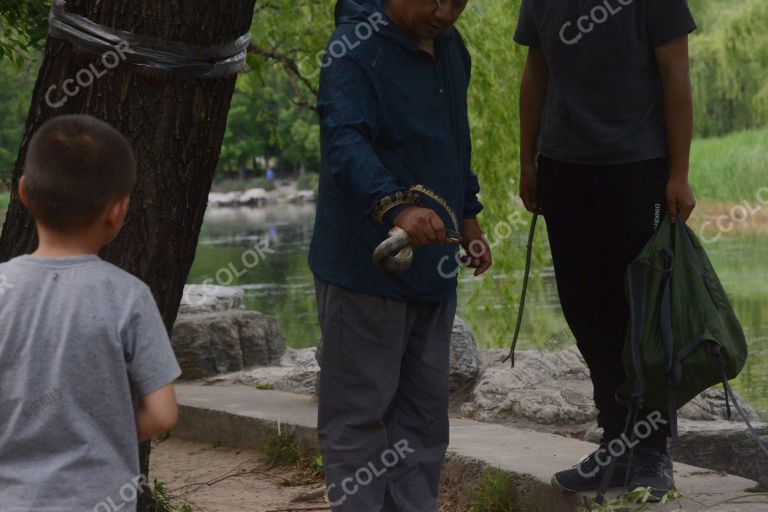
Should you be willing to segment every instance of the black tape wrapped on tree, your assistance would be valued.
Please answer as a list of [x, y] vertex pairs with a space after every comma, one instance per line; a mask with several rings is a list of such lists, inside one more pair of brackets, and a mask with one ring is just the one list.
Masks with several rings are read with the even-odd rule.
[[66, 0], [53, 0], [49, 20], [49, 36], [66, 40], [79, 48], [94, 54], [102, 54], [108, 51], [117, 51], [123, 60], [132, 64], [202, 78], [221, 77], [239, 73], [245, 68], [247, 51], [251, 38], [250, 33], [244, 34], [231, 43], [207, 47], [178, 42], [170, 42], [108, 27], [98, 24], [82, 16], [66, 12]]

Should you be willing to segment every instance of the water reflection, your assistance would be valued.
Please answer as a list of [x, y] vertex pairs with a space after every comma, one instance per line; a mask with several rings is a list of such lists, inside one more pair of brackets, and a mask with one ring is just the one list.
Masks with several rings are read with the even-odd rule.
[[[313, 279], [306, 262], [314, 218], [314, 205], [280, 205], [263, 209], [210, 209], [207, 214], [189, 281], [197, 284], [212, 279], [223, 285], [235, 285], [244, 289], [248, 309], [258, 310], [277, 318], [290, 345], [297, 348], [315, 345], [320, 335], [316, 318]], [[768, 264], [764, 238], [756, 234], [732, 234], [706, 247], [732, 300], [750, 341], [751, 360], [734, 386], [763, 412], [768, 412]], [[521, 280], [522, 268], [510, 275], [490, 274], [482, 285], [468, 274], [462, 280], [459, 297], [459, 312], [471, 325], [482, 348], [508, 347], [518, 305], [509, 301], [511, 285], [515, 297]], [[573, 342], [560, 310], [550, 262], [543, 262], [532, 281], [520, 348], [524, 349], [533, 347], [551, 349], [563, 347]], [[246, 265], [242, 255], [260, 241], [266, 248], [263, 259], [255, 265]], [[525, 245], [525, 233], [521, 233], [518, 242]]]

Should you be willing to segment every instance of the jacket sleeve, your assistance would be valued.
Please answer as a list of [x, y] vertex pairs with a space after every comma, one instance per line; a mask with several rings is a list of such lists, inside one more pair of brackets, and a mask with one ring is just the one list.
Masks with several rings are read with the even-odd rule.
[[480, 187], [477, 175], [470, 170], [466, 178], [465, 193], [465, 203], [463, 213], [463, 219], [475, 219], [480, 212], [484, 209], [484, 207], [478, 198]]
[[[318, 104], [321, 134], [321, 151], [327, 168], [342, 190], [368, 206], [367, 214], [371, 215], [380, 201], [386, 197], [404, 194], [405, 190], [383, 164], [374, 151], [374, 144], [378, 134], [378, 106], [373, 86], [362, 68], [350, 58], [344, 57], [335, 60], [322, 72]], [[391, 222], [392, 212], [383, 219]]]

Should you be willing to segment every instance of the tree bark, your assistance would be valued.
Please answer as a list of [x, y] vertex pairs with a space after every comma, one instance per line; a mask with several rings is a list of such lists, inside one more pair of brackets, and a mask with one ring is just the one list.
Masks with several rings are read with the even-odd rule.
[[[33, 251], [37, 243], [34, 225], [18, 198], [17, 185], [23, 170], [25, 155], [31, 136], [47, 119], [64, 114], [90, 114], [112, 124], [130, 140], [136, 153], [139, 177], [126, 224], [117, 240], [103, 250], [102, 257], [144, 280], [151, 287], [169, 332], [174, 322], [186, 279], [193, 261], [213, 176], [217, 165], [236, 77], [201, 79], [158, 71], [122, 63], [68, 100], [61, 108], [54, 108], [45, 101], [46, 92], [54, 85], [61, 91], [63, 83], [91, 65], [98, 70], [105, 70], [100, 56], [86, 53], [59, 39], [48, 38], [12, 180], [12, 198], [0, 240], [0, 262]], [[69, 0], [67, 9], [101, 24], [169, 41], [178, 41], [201, 45], [215, 45], [230, 42], [250, 29], [256, 0], [162, 0]], [[148, 471], [149, 448], [148, 444], [141, 447], [142, 472]], [[139, 510], [154, 510], [149, 500], [142, 499]]]

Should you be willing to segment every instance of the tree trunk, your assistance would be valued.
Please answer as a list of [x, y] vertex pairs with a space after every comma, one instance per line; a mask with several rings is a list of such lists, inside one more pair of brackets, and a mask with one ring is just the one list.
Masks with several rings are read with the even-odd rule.
[[[18, 158], [14, 171], [12, 200], [0, 240], [0, 262], [34, 250], [36, 243], [34, 224], [18, 200], [17, 185], [22, 173], [27, 146], [33, 133], [48, 119], [63, 114], [89, 114], [111, 123], [131, 141], [137, 157], [139, 178], [125, 227], [118, 239], [103, 251], [102, 257], [144, 280], [152, 289], [167, 328], [172, 327], [195, 252], [209, 191], [219, 156], [236, 77], [201, 79], [182, 76], [122, 63], [71, 98], [61, 108], [54, 108], [46, 102], [46, 92], [54, 85], [61, 91], [64, 80], [75, 78], [78, 72], [93, 65], [96, 70], [106, 70], [100, 56], [86, 53], [59, 39], [49, 38], [35, 87]], [[202, 45], [229, 43], [250, 29], [255, 0], [218, 0], [214, 2], [201, 0], [69, 0], [67, 9], [101, 24], [169, 41], [179, 41]], [[141, 446], [142, 472], [148, 472], [149, 445]], [[152, 510], [151, 503], [143, 499], [138, 510]]]

